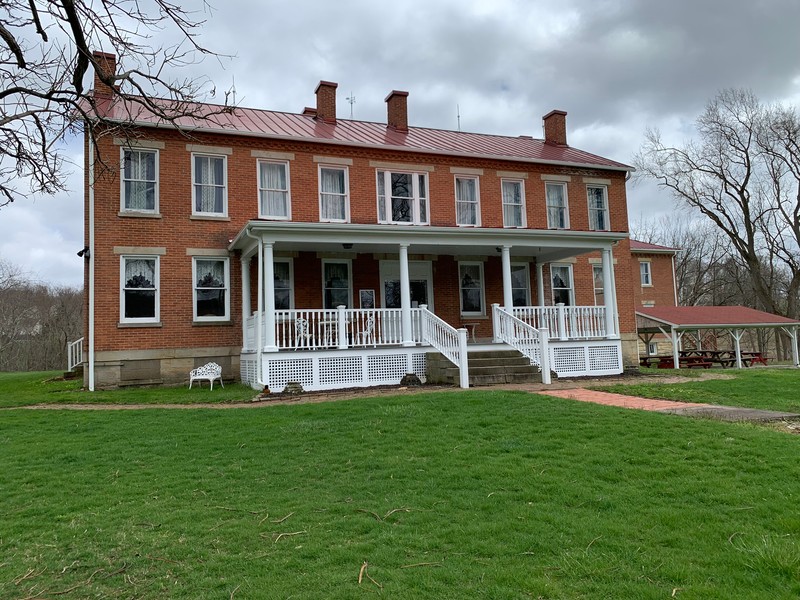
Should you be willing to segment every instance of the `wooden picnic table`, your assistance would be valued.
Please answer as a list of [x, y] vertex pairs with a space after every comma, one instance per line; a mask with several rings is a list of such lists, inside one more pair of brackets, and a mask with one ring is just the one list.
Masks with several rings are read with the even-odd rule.
[[[732, 350], [685, 350], [679, 352], [679, 367], [684, 368], [709, 368], [714, 365], [718, 365], [723, 368], [735, 367], [736, 363], [736, 353]], [[674, 368], [674, 356], [670, 355], [653, 355], [640, 357], [640, 365], [644, 367]], [[754, 364], [768, 365], [768, 358], [762, 352], [748, 351], [740, 352], [743, 367], [749, 367]]]

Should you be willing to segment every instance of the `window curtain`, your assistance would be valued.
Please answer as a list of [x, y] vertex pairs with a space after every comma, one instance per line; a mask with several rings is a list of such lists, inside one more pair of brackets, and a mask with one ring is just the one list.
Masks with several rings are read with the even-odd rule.
[[224, 261], [217, 261], [197, 260], [197, 280], [196, 284], [198, 288], [224, 288], [225, 284], [224, 269]]
[[133, 210], [155, 210], [155, 154], [150, 152], [126, 151], [124, 159], [124, 171], [126, 208]]
[[457, 223], [462, 224], [474, 225], [477, 224], [477, 195], [476, 182], [474, 179], [456, 178], [457, 206]]
[[262, 210], [262, 214], [274, 217], [288, 217], [288, 190], [285, 165], [273, 163], [261, 163]]
[[125, 288], [136, 288], [153, 289], [155, 278], [155, 261], [148, 259], [127, 259], [125, 263]]
[[124, 318], [147, 319], [155, 318], [156, 314], [155, 303], [156, 292], [155, 287], [155, 261], [148, 259], [125, 259]]
[[504, 225], [508, 227], [522, 227], [522, 197], [521, 184], [514, 182], [503, 182], [502, 187]]
[[321, 218], [327, 220], [346, 220], [345, 174], [344, 170], [338, 169], [321, 169], [320, 175], [321, 193]]
[[224, 174], [224, 160], [217, 157], [195, 156], [195, 165], [196, 212], [211, 213], [223, 213]]

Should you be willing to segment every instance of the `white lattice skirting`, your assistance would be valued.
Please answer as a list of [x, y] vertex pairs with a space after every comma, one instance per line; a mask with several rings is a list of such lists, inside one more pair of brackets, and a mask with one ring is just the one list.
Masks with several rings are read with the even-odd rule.
[[[407, 373], [415, 373], [424, 383], [426, 379], [426, 352], [430, 348], [409, 350], [394, 348], [386, 349], [319, 352], [286, 352], [262, 354], [262, 376], [264, 384], [273, 392], [281, 392], [288, 382], [299, 382], [305, 391], [314, 391], [384, 385], [396, 385]], [[256, 367], [257, 363], [256, 354], [244, 352], [241, 356], [241, 380], [255, 389], [260, 389], [257, 379]]]
[[551, 368], [561, 377], [572, 377], [610, 375], [623, 373], [622, 349], [620, 340], [600, 340], [598, 341], [552, 341], [550, 346], [551, 360]]

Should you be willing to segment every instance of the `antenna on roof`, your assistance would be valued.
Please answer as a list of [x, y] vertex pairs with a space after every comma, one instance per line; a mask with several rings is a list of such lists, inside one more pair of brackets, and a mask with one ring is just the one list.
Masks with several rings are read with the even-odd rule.
[[460, 120], [461, 119], [460, 114], [460, 107], [457, 103], [457, 128], [460, 133], [461, 129], [461, 125]]
[[356, 102], [356, 98], [352, 92], [351, 90], [351, 95], [345, 99], [347, 100], [347, 101], [350, 105], [350, 118], [352, 121], [353, 117], [353, 106]]

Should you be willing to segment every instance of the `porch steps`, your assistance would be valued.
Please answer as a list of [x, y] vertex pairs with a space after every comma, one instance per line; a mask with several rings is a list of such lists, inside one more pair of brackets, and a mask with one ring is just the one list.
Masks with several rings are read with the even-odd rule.
[[[468, 353], [469, 385], [474, 386], [491, 385], [505, 383], [541, 383], [541, 375], [537, 366], [532, 365], [526, 357], [514, 350], [504, 350], [500, 351], [484, 351]], [[457, 385], [459, 381], [459, 369], [444, 357], [440, 352], [427, 353], [427, 382], [437, 384], [452, 384]]]

